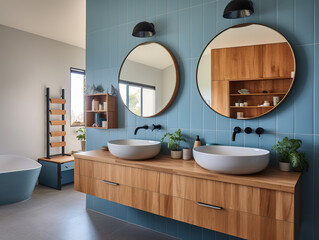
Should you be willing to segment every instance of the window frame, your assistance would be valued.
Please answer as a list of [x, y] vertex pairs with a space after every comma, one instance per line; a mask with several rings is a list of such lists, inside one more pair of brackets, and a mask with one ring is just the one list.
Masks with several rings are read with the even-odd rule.
[[[129, 87], [131, 86], [135, 87], [139, 87], [141, 90], [141, 96], [140, 100], [141, 104], [141, 113], [140, 117], [143, 117], [143, 88], [147, 89], [151, 89], [155, 91], [156, 91], [156, 87], [151, 85], [144, 84], [132, 82], [123, 80], [119, 80], [119, 84], [123, 84], [126, 85], [126, 101], [125, 105], [128, 106], [129, 106]], [[138, 115], [134, 113], [135, 115], [140, 116]]]
[[72, 92], [71, 78], [71, 74], [74, 73], [80, 74], [79, 73], [83, 74], [84, 78], [84, 84], [83, 88], [86, 84], [86, 71], [83, 69], [78, 68], [70, 67], [70, 127], [85, 127], [85, 94], [85, 89], [83, 89], [83, 121], [84, 122], [79, 125], [76, 125], [72, 124], [72, 119], [71, 115], [72, 109], [72, 97], [71, 90]]

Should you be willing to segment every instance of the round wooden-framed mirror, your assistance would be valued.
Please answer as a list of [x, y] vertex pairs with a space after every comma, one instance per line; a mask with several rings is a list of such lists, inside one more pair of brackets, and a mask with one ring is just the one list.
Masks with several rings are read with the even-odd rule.
[[180, 82], [180, 77], [178, 64], [175, 57], [169, 49], [163, 45], [156, 42], [145, 42], [138, 45], [131, 50], [123, 61], [119, 74], [118, 82], [120, 95], [123, 102], [127, 109], [134, 114], [141, 117], [153, 117], [162, 113], [172, 104], [177, 95]]
[[233, 26], [221, 32], [208, 43], [202, 53], [197, 66], [197, 73], [196, 78], [198, 91], [204, 102], [213, 110], [226, 117], [237, 119], [254, 119], [269, 113], [282, 103], [292, 88], [295, 79], [296, 67], [296, 62], [293, 50], [287, 39], [279, 32], [265, 25], [252, 23]]

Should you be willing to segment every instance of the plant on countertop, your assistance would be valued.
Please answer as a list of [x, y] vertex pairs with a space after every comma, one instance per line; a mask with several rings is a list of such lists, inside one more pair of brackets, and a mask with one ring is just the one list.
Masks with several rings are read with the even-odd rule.
[[85, 129], [84, 128], [80, 128], [76, 131], [77, 135], [78, 136], [76, 136], [78, 140], [85, 141], [86, 140], [86, 136]]
[[172, 133], [166, 133], [161, 140], [162, 143], [167, 136], [168, 142], [168, 148], [172, 151], [180, 151], [180, 145], [181, 141], [186, 141], [182, 136], [181, 130], [179, 128], [176, 132]]
[[301, 171], [305, 168], [307, 172], [309, 168], [309, 164], [304, 152], [298, 152], [298, 150], [301, 146], [303, 142], [299, 139], [289, 139], [288, 137], [284, 137], [284, 138], [272, 147], [272, 150], [276, 150], [279, 154], [281, 157], [280, 161], [283, 162], [290, 163], [290, 164], [296, 172], [297, 171]]

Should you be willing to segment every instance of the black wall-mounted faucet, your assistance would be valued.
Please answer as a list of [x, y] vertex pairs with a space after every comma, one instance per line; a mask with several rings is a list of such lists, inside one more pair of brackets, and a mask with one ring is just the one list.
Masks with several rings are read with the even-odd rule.
[[248, 127], [247, 126], [244, 130], [245, 133], [247, 134], [251, 134], [252, 132], [252, 128]]
[[144, 126], [137, 127], [134, 132], [134, 135], [136, 135], [139, 129], [143, 129], [147, 130], [149, 128], [148, 125], [144, 125]]
[[255, 131], [257, 135], [258, 133], [259, 137], [264, 133], [264, 129], [260, 127], [258, 127]]
[[243, 130], [241, 128], [237, 126], [236, 128], [235, 126], [232, 137], [232, 141], [235, 141], [236, 135], [237, 134], [241, 132]]
[[152, 131], [156, 130], [156, 129], [160, 130], [161, 129], [161, 125], [160, 124], [154, 125], [156, 124], [153, 124]]

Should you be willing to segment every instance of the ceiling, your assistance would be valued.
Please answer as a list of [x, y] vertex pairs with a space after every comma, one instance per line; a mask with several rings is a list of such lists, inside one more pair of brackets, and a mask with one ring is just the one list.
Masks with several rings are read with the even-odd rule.
[[127, 58], [128, 60], [143, 64], [157, 69], [162, 70], [168, 67], [173, 64], [173, 61], [168, 51], [163, 47], [159, 44], [155, 43], [152, 43], [148, 44], [143, 44], [136, 48], [131, 52]]
[[235, 28], [231, 28], [216, 36], [213, 41], [209, 44], [205, 51], [204, 55], [210, 54], [210, 50], [213, 49], [225, 48], [236, 47], [257, 45], [277, 43], [283, 42], [287, 42], [284, 36], [278, 32], [266, 26], [260, 25], [252, 24], [247, 26]]
[[59, 41], [79, 47], [85, 48], [85, 26], [86, 18], [85, 14], [86, 10], [86, 0], [0, 0], [0, 24], [35, 34], [55, 40]]

